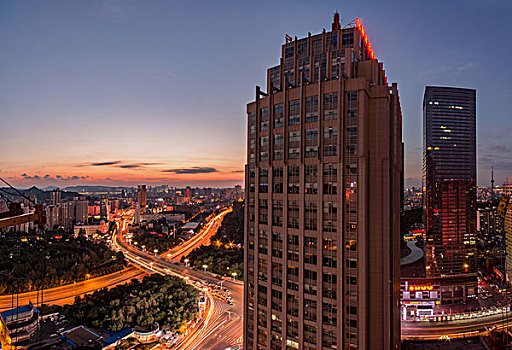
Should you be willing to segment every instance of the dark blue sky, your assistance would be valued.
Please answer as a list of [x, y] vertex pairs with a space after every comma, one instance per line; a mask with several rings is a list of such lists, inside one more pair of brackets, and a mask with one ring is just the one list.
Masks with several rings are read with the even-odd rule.
[[[255, 85], [265, 86], [266, 68], [277, 64], [285, 34], [301, 37], [330, 27], [333, 12], [339, 10], [344, 25], [357, 17], [361, 18], [378, 59], [383, 62], [390, 82], [398, 82], [403, 111], [407, 185], [415, 185], [421, 176], [421, 104], [425, 84], [477, 88], [477, 115], [479, 184], [487, 184], [492, 164], [499, 184], [512, 173], [512, 76], [508, 61], [512, 54], [510, 39], [512, 32], [512, 0], [474, 0], [410, 1], [31, 1], [0, 1], [0, 120], [1, 174], [20, 184], [53, 184], [79, 176], [85, 182], [135, 183], [144, 178], [163, 183], [229, 184], [241, 182], [245, 153], [245, 106], [254, 96]], [[109, 168], [88, 165], [101, 162], [126, 165]], [[194, 169], [186, 177], [175, 169]]]

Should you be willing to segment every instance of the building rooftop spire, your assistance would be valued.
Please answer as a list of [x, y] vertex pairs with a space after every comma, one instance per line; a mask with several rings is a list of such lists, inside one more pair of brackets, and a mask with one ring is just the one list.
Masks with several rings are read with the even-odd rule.
[[341, 29], [340, 28], [340, 17], [338, 12], [336, 11], [334, 14], [334, 16], [332, 26], [332, 31]]

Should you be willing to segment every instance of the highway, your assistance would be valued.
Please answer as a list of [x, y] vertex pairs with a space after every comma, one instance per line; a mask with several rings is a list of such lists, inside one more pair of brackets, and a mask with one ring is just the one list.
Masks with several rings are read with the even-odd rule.
[[219, 227], [222, 220], [225, 215], [233, 211], [231, 207], [224, 210], [207, 223], [205, 227], [196, 235], [190, 239], [175, 247], [170, 250], [170, 251], [164, 255], [171, 260], [179, 262], [182, 256], [186, 256], [194, 249], [203, 245], [209, 245], [210, 239], [216, 232]]
[[223, 350], [229, 347], [235, 347], [242, 346], [243, 326], [243, 284], [237, 281], [223, 280], [210, 274], [188, 268], [173, 261], [178, 259], [189, 251], [206, 241], [215, 233], [223, 216], [230, 211], [225, 210], [209, 221], [204, 230], [195, 236], [185, 244], [180, 245], [162, 256], [155, 255], [141, 251], [127, 244], [122, 234], [115, 232], [112, 240], [113, 246], [123, 252], [128, 260], [145, 271], [157, 273], [175, 275], [188, 280], [191, 283], [199, 282], [203, 285], [208, 284], [222, 284], [229, 292], [233, 300], [233, 306], [214, 297], [206, 290], [206, 294], [210, 302], [205, 321], [194, 331], [189, 333], [178, 345], [176, 349], [185, 350], [204, 349]]
[[[50, 304], [63, 305], [73, 303], [75, 296], [86, 294], [105, 287], [110, 287], [128, 282], [134, 278], [142, 278], [145, 274], [144, 272], [134, 268], [128, 268], [117, 272], [107, 275], [76, 283], [44, 290], [43, 296], [45, 304]], [[35, 304], [37, 300], [37, 292], [20, 293], [18, 297], [18, 305], [22, 306], [28, 304], [30, 300]], [[2, 295], [0, 298], [0, 311], [11, 309], [13, 305], [11, 295]], [[14, 296], [14, 307], [16, 307], [16, 296]]]
[[[501, 329], [507, 326], [506, 312], [496, 314], [484, 316], [476, 318], [471, 318], [438, 322], [432, 322], [426, 321], [416, 322], [402, 321], [401, 326], [401, 335], [402, 339], [437, 339], [444, 337], [457, 338], [478, 335], [487, 335], [491, 329], [497, 328]], [[509, 327], [512, 323], [509, 319]], [[508, 316], [512, 316], [509, 311]]]

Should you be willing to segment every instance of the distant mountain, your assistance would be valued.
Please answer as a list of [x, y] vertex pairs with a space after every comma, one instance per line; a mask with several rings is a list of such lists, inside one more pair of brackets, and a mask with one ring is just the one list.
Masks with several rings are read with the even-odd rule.
[[70, 186], [63, 189], [67, 191], [84, 192], [115, 192], [119, 191], [123, 189], [129, 189], [125, 187], [100, 186], [87, 186], [83, 185], [85, 186]]
[[[38, 203], [42, 203], [50, 200], [50, 191], [45, 191], [34, 186], [28, 189], [17, 189], [22, 193], [27, 196], [32, 195], [36, 198]], [[61, 191], [61, 199], [71, 199], [77, 197], [82, 197], [83, 195], [73, 191]], [[5, 188], [1, 188], [12, 195], [11, 198], [13, 199], [17, 197], [15, 191], [9, 188], [3, 187]]]

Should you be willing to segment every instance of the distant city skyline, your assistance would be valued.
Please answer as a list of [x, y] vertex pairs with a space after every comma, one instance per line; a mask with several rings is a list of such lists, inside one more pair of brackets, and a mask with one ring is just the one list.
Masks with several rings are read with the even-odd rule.
[[280, 54], [275, 48], [283, 44], [285, 35], [303, 37], [309, 31], [320, 32], [337, 8], [341, 12], [342, 26], [360, 16], [379, 59], [383, 61], [389, 80], [398, 82], [404, 118], [405, 164], [406, 186], [419, 185], [421, 177], [421, 112], [423, 91], [426, 85], [456, 86], [477, 89], [478, 185], [489, 185], [492, 165], [497, 186], [512, 175], [512, 102], [511, 73], [494, 64], [495, 58], [511, 56], [512, 50], [506, 43], [511, 29], [508, 19], [512, 13], [512, 3], [503, 0], [414, 3], [400, 0], [388, 5], [373, 0], [365, 3], [326, 1], [311, 7], [307, 1], [264, 2], [252, 3], [224, 1], [219, 3], [203, 2], [185, 3], [169, 1], [142, 2], [109, 0], [83, 3], [56, 1], [1, 2], [0, 7], [0, 40], [3, 44], [3, 54], [0, 58], [0, 138], [1, 176], [17, 187], [85, 185], [134, 186], [141, 183], [222, 187], [243, 184], [245, 159], [245, 104], [254, 98], [254, 83], [264, 86], [266, 68], [276, 63]]

